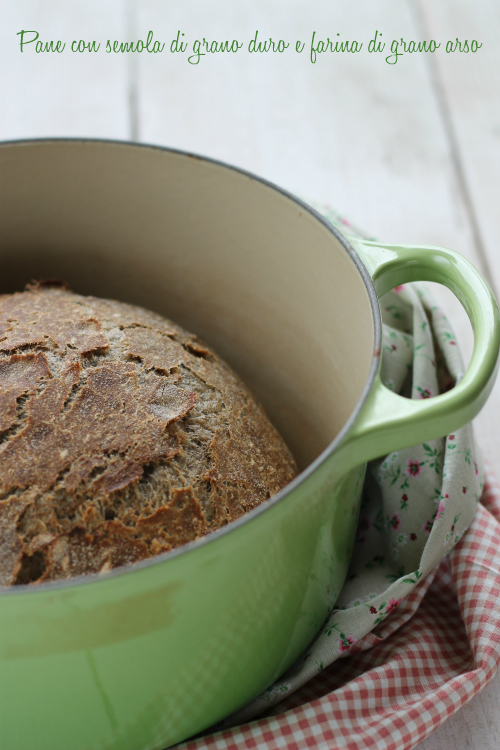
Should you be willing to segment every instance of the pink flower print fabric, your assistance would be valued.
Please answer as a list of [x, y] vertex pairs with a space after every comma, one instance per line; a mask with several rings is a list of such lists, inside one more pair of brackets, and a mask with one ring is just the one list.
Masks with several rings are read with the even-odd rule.
[[[390, 454], [374, 461], [368, 466], [351, 566], [333, 611], [316, 639], [285, 675], [260, 696], [224, 722], [221, 727], [233, 726], [249, 720], [293, 692], [335, 660], [366, 649], [378, 639], [365, 637], [395, 611], [405, 597], [426, 591], [432, 572], [460, 539], [472, 522], [483, 489], [483, 472], [470, 424], [449, 435]], [[383, 339], [381, 377], [385, 386], [402, 395], [414, 399], [430, 398], [449, 389], [464, 376], [464, 368], [459, 349], [449, 322], [424, 285], [415, 283], [397, 287], [380, 299], [383, 324]], [[327, 218], [342, 227], [335, 214], [327, 211]], [[351, 237], [352, 243], [356, 249], [356, 237]]]
[[421, 471], [421, 464], [417, 460], [407, 459], [407, 467], [405, 472], [407, 476], [411, 477], [415, 477], [419, 475]]

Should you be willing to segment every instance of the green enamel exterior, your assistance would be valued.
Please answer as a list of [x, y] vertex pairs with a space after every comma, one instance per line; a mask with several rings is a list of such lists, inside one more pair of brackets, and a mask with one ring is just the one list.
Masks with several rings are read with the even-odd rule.
[[464, 377], [454, 389], [435, 398], [419, 401], [406, 399], [384, 388], [378, 375], [363, 409], [341, 448], [355, 460], [361, 455], [367, 459], [386, 454], [396, 448], [400, 449], [421, 443], [432, 438], [443, 436], [472, 420], [483, 406], [491, 390], [497, 373], [500, 338], [499, 312], [496, 300], [488, 285], [469, 261], [448, 249], [433, 247], [382, 245], [372, 242], [359, 242], [354, 239], [353, 243], [371, 274], [379, 297], [397, 285], [419, 280], [437, 282], [451, 289], [463, 305], [470, 319], [474, 334], [474, 348], [471, 361]]
[[490, 290], [470, 264], [452, 252], [434, 248], [384, 247], [371, 243], [358, 243], [357, 249], [372, 274], [379, 296], [395, 285], [422, 278], [445, 283], [463, 300], [477, 336], [473, 358], [466, 376], [454, 391], [428, 401], [415, 402], [402, 399], [384, 388], [377, 377], [357, 420], [336, 450], [327, 450], [309, 473], [264, 512], [253, 513], [230, 530], [150, 563], [110, 575], [69, 584], [5, 592], [0, 601], [0, 744], [3, 750], [32, 750], [36, 747], [69, 750], [159, 750], [193, 735], [226, 716], [265, 689], [295, 660], [321, 627], [343, 583], [351, 555], [366, 461], [389, 451], [443, 435], [470, 420], [482, 406], [493, 384], [500, 339], [498, 309]]
[[284, 501], [220, 538], [154, 565], [79, 585], [54, 587], [4, 595], [0, 612], [0, 683], [1, 749], [18, 750], [46, 747], [55, 750], [99, 748], [135, 749], [163, 748], [203, 729], [231, 712], [263, 690], [285, 670], [321, 627], [342, 585], [350, 557], [364, 472], [361, 466], [340, 477], [333, 463], [324, 465]]

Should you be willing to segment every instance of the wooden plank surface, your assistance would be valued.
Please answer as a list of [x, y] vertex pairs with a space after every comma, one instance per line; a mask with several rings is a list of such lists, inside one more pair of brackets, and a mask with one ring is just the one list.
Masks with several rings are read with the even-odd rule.
[[[467, 214], [476, 263], [498, 296], [500, 292], [500, 214], [497, 197], [500, 193], [500, 50], [497, 43], [497, 35], [500, 28], [500, 4], [495, 0], [480, 0], [474, 3], [467, 0], [442, 0], [438, 3], [427, 0], [419, 0], [413, 6], [417, 27], [424, 36], [455, 41], [477, 40], [484, 46], [476, 53], [451, 53], [432, 56], [428, 60], [432, 83], [450, 148], [450, 152], [456, 178], [456, 187]], [[498, 380], [488, 404], [476, 420], [476, 433], [483, 452], [492, 467], [496, 469], [497, 459], [500, 452], [500, 381]], [[468, 348], [472, 343], [472, 336], [468, 335]], [[461, 326], [466, 327], [462, 317]]]
[[[351, 3], [333, 3], [329, 0], [186, 0], [168, 3], [163, 0], [21, 0], [0, 0], [0, 138], [76, 135], [137, 139], [199, 152], [251, 170], [291, 190], [330, 204], [384, 241], [444, 245], [465, 254], [500, 290], [500, 219], [496, 204], [500, 186], [500, 58], [496, 38], [500, 30], [500, 6], [496, 0], [356, 0]], [[249, 41], [258, 29], [260, 38], [306, 41], [306, 48], [300, 56], [291, 47], [282, 54], [205, 55], [197, 66], [187, 63], [187, 54], [130, 56], [91, 54], [56, 56], [18, 53], [17, 30], [38, 29], [41, 39], [145, 39], [151, 28], [156, 38], [169, 45], [179, 30], [191, 46], [195, 38]], [[480, 53], [464, 55], [403, 56], [394, 67], [386, 64], [385, 55], [325, 54], [313, 65], [307, 57], [312, 30], [320, 37], [369, 40], [377, 28], [384, 39], [475, 38], [484, 43]], [[492, 750], [500, 747], [500, 677], [481, 694], [419, 746], [423, 750]], [[479, 442], [494, 467], [500, 446], [500, 387], [498, 382], [490, 401], [476, 421]], [[462, 308], [449, 294], [439, 293], [454, 319], [458, 337], [468, 358], [472, 348], [471, 330]]]
[[[19, 50], [19, 30], [38, 30], [40, 42], [63, 40], [70, 46], [72, 40], [93, 41], [110, 37], [123, 38], [127, 32], [128, 19], [124, 0], [71, 0], [70, 4], [62, 0], [2, 0], [0, 9], [0, 139], [9, 139], [54, 136], [82, 136], [127, 139], [130, 132], [129, 99], [129, 61], [123, 56], [87, 52], [81, 53], [35, 53], [35, 43], [27, 44], [22, 55]], [[35, 37], [26, 35], [25, 40]]]
[[[204, 56], [197, 65], [189, 65], [187, 55], [141, 56], [138, 62], [137, 80], [138, 138], [201, 153], [247, 168], [287, 188], [331, 204], [379, 238], [388, 241], [439, 245], [452, 248], [469, 258], [488, 277], [488, 268], [474, 238], [476, 229], [433, 78], [428, 56], [403, 56], [394, 67], [385, 63], [385, 56], [326, 54], [311, 65], [305, 50], [302, 56], [288, 50], [282, 55], [250, 55], [243, 50], [228, 61], [224, 55]], [[143, 37], [149, 28], [161, 30], [167, 43], [181, 30], [190, 46], [196, 38], [225, 39], [230, 31], [239, 40], [250, 40], [257, 29], [262, 38], [309, 39], [313, 30], [323, 38], [340, 33], [343, 39], [369, 40], [377, 28], [385, 38], [420, 39], [421, 29], [413, 2], [357, 0], [356, 5], [334, 5], [323, 0], [289, 0], [285, 14], [282, 3], [255, 2], [228, 5], [225, 0], [188, 1], [170, 7], [167, 15], [162, 0], [143, 0], [137, 5], [136, 36]], [[477, 418], [479, 442], [487, 459], [493, 464], [500, 448], [500, 430], [490, 411], [500, 412], [500, 381], [490, 399], [490, 408]], [[450, 313], [467, 360], [474, 344], [470, 326], [462, 307], [451, 294], [436, 291]]]
[[[442, 245], [462, 252], [493, 282], [495, 231], [500, 231], [498, 212], [490, 211], [486, 246], [481, 238], [485, 211], [479, 212], [475, 204], [487, 193], [486, 207], [493, 207], [498, 190], [489, 190], [500, 178], [498, 143], [493, 157], [482, 147], [484, 131], [499, 103], [497, 54], [485, 45], [484, 55], [471, 63], [470, 58], [402, 57], [394, 67], [382, 60], [358, 56], [319, 59], [314, 66], [300, 55], [279, 58], [240, 56], [228, 63], [222, 58], [202, 59], [198, 66], [190, 66], [184, 58], [140, 59], [137, 73], [138, 97], [138, 136], [143, 140], [195, 151], [237, 164], [290, 189], [331, 204], [378, 237], [390, 241]], [[331, 38], [339, 31], [344, 39], [370, 39], [376, 28], [388, 39], [449, 38], [456, 2], [426, 3], [425, 7], [388, 0], [356, 2], [355, 6], [313, 1], [288, 0], [286, 15], [280, 2], [233, 4], [227, 14], [227, 3], [210, 0], [203, 5], [187, 0], [170, 11], [167, 23], [173, 37], [180, 28], [191, 38], [223, 39], [230, 29], [238, 39], [250, 39], [257, 28], [265, 38], [307, 39], [313, 30]], [[421, 750], [493, 749], [500, 747], [500, 680], [498, 676], [486, 690], [420, 745]], [[493, 466], [500, 448], [500, 386], [498, 382], [487, 407], [476, 420], [476, 429], [483, 452]], [[472, 352], [472, 331], [461, 305], [450, 294], [434, 290], [450, 313], [467, 360]], [[468, 114], [474, 105], [467, 132], [475, 147], [471, 152], [468, 140], [453, 138], [445, 98], [453, 82], [455, 108]], [[162, 0], [142, 0], [137, 17], [137, 32], [160, 26]], [[472, 88], [478, 65], [491, 71], [486, 101]], [[492, 8], [484, 15], [482, 4], [475, 12], [474, 33], [483, 39], [483, 28], [493, 20]], [[465, 0], [461, 4], [461, 26], [452, 34], [464, 36], [474, 7]], [[446, 63], [447, 78], [436, 79], [437, 62]], [[429, 22], [429, 6], [441, 17], [441, 26]], [[483, 190], [480, 195], [468, 176], [474, 173]], [[488, 28], [489, 41], [500, 27], [500, 21]], [[490, 166], [483, 184], [480, 179], [484, 160]], [[493, 147], [498, 134], [492, 129], [487, 145]], [[471, 82], [463, 95], [459, 83], [464, 79]]]
[[431, 35], [460, 41], [477, 39], [484, 46], [476, 53], [453, 53], [436, 56], [432, 61], [449, 137], [462, 180], [470, 211], [475, 223], [475, 242], [486, 259], [495, 288], [500, 291], [500, 227], [498, 201], [500, 182], [500, 50], [498, 43], [498, 31], [500, 27], [500, 4], [495, 0], [456, 0], [436, 3], [429, 0], [419, 0], [423, 28]]

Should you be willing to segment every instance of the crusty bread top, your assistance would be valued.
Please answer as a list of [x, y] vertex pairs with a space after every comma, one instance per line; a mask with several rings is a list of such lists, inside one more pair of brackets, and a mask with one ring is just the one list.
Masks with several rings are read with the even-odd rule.
[[167, 551], [223, 526], [269, 498], [286, 485], [298, 473], [293, 458], [259, 405], [229, 367], [198, 339], [157, 314], [124, 303], [76, 295], [56, 281], [28, 285], [26, 292], [0, 296], [0, 585], [39, 582], [104, 571]]

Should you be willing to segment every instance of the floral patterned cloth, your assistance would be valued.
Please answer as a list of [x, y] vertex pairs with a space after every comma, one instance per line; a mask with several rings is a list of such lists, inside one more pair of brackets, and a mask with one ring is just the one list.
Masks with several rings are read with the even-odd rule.
[[393, 612], [363, 638], [363, 649], [358, 641], [347, 657], [327, 666], [299, 689], [286, 697], [255, 720], [183, 743], [182, 750], [326, 750], [411, 750], [482, 690], [492, 679], [500, 664], [500, 487], [488, 474], [482, 496], [471, 526], [439, 566], [421, 581]]
[[[404, 608], [405, 616], [398, 618], [399, 627], [411, 617], [430, 584], [430, 574], [466, 532], [474, 517], [483, 487], [483, 470], [477, 454], [471, 424], [453, 433], [417, 446], [396, 452], [372, 462], [368, 467], [352, 564], [335, 608], [314, 642], [278, 682], [219, 726], [228, 727], [246, 722], [286, 698], [337, 659], [371, 648], [375, 640], [365, 637], [405, 600], [410, 598], [413, 606]], [[429, 398], [450, 388], [464, 376], [464, 366], [450, 323], [423, 285], [415, 283], [394, 289], [380, 300], [384, 327], [383, 335], [382, 380], [388, 388], [414, 399]], [[345, 233], [356, 234], [351, 227], [331, 210], [323, 210], [324, 215]]]

